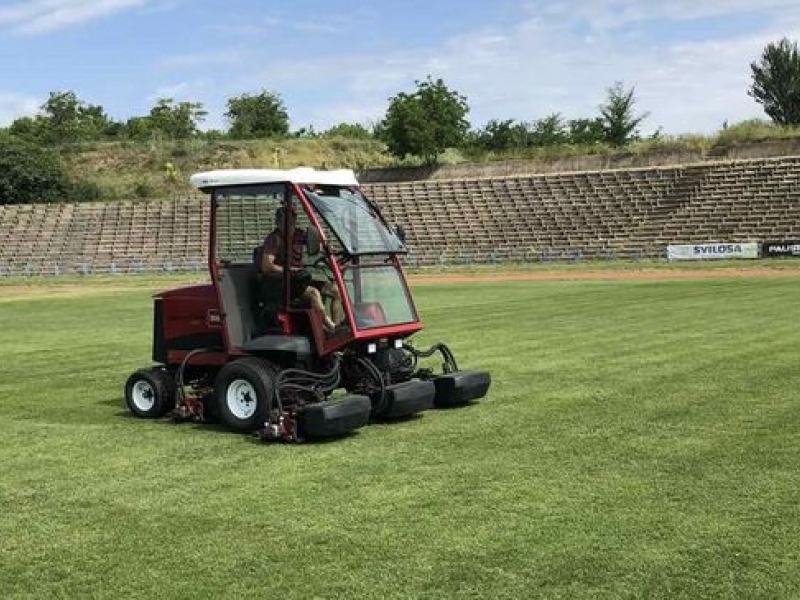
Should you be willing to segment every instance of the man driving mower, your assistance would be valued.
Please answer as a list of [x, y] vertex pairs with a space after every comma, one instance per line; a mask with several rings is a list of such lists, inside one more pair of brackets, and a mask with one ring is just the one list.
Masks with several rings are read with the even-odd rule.
[[[295, 228], [297, 212], [291, 202], [278, 208], [275, 215], [275, 228], [265, 239], [261, 248], [261, 258], [259, 266], [262, 276], [277, 286], [282, 286], [282, 276], [285, 266], [283, 262], [283, 249], [287, 239], [291, 239], [290, 264], [291, 274], [291, 299], [304, 299], [311, 307], [319, 312], [326, 332], [331, 333], [344, 318], [344, 313], [338, 288], [333, 282], [315, 280], [307, 269], [303, 269], [302, 256], [307, 242], [305, 230]], [[330, 300], [330, 316], [326, 313], [325, 300]]]

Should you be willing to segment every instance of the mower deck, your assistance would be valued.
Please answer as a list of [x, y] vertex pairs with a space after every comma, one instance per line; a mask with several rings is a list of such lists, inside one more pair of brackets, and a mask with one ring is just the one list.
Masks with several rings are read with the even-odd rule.
[[339, 436], [365, 426], [369, 421], [371, 403], [369, 397], [357, 395], [350, 395], [339, 400], [309, 405], [300, 413], [298, 425], [302, 436], [306, 438], [322, 438]]

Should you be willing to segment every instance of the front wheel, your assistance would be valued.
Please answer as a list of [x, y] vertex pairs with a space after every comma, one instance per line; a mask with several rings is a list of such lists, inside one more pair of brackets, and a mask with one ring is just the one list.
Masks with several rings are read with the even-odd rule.
[[175, 407], [175, 383], [172, 375], [163, 367], [152, 367], [138, 370], [128, 378], [125, 388], [125, 400], [130, 411], [139, 418], [159, 418]]
[[274, 395], [275, 370], [269, 363], [254, 357], [247, 357], [227, 363], [220, 371], [215, 382], [215, 411], [222, 423], [232, 430], [242, 432], [251, 432], [262, 426], [267, 419]]

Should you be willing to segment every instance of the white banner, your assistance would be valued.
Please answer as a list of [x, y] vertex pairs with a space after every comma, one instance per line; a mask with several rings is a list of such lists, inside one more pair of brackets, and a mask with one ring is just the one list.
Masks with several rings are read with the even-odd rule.
[[745, 259], [755, 259], [759, 257], [759, 243], [751, 242], [753, 243], [714, 243], [706, 244], [668, 245], [668, 260], [697, 260], [720, 259], [738, 258]]

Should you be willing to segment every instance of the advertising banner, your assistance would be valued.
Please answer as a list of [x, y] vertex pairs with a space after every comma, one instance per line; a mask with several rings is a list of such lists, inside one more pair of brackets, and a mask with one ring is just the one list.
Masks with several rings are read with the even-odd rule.
[[668, 260], [701, 260], [724, 259], [738, 258], [743, 259], [755, 259], [759, 257], [759, 244], [755, 242], [749, 243], [714, 243], [704, 244], [668, 245]]
[[800, 256], [800, 240], [786, 240], [782, 241], [770, 241], [762, 243], [762, 256], [769, 257], [777, 257]]

